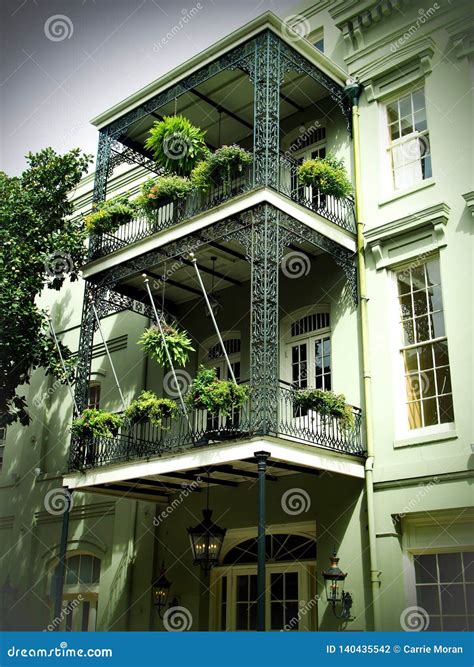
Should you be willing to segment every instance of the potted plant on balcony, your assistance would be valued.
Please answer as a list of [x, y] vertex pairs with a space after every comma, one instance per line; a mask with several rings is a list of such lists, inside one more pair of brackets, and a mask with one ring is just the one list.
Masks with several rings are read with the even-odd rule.
[[93, 205], [92, 212], [84, 217], [84, 223], [88, 232], [98, 234], [115, 232], [122, 224], [130, 222], [133, 218], [135, 214], [135, 206], [131, 204], [126, 196], [119, 196]]
[[107, 437], [108, 438], [116, 436], [120, 428], [123, 424], [123, 419], [122, 415], [99, 409], [88, 408], [84, 410], [80, 416], [72, 421], [71, 432], [74, 437], [81, 438]]
[[239, 385], [230, 380], [224, 380], [218, 379], [216, 369], [210, 369], [200, 366], [197, 375], [193, 380], [186, 396], [186, 401], [195, 409], [207, 410], [212, 415], [230, 416], [234, 410], [237, 410], [244, 405], [248, 398], [248, 387], [243, 385]]
[[149, 422], [155, 426], [163, 428], [163, 421], [167, 419], [173, 419], [176, 415], [178, 411], [177, 403], [173, 400], [168, 398], [159, 398], [153, 391], [142, 391], [139, 397], [130, 404], [124, 412], [125, 417], [131, 425], [145, 422]]
[[192, 190], [193, 186], [189, 179], [178, 175], [164, 175], [155, 179], [151, 179], [145, 182], [142, 186], [141, 193], [135, 203], [147, 214], [152, 214], [159, 208], [168, 204], [183, 201]]
[[309, 389], [294, 389], [293, 402], [294, 407], [303, 411], [312, 410], [318, 413], [323, 417], [331, 417], [337, 419], [341, 427], [345, 429], [352, 429], [355, 425], [354, 415], [351, 406], [347, 404], [344, 394], [336, 394], [331, 391], [311, 388]]
[[353, 188], [346, 171], [343, 160], [336, 158], [333, 154], [329, 154], [324, 158], [320, 158], [304, 160], [297, 170], [298, 181], [302, 185], [307, 186], [311, 186], [318, 190], [321, 194], [330, 195], [340, 198], [348, 197], [352, 192]]
[[253, 159], [251, 153], [237, 145], [225, 145], [219, 148], [213, 153], [208, 155], [206, 159], [198, 163], [191, 173], [191, 179], [195, 188], [201, 191], [207, 191], [213, 184], [218, 185], [222, 184], [225, 190], [229, 189], [231, 182], [244, 172], [246, 167], [251, 164]]
[[[187, 362], [189, 358], [189, 352], [194, 351], [191, 340], [186, 331], [182, 330], [174, 323], [172, 325], [162, 324], [163, 333], [170, 356], [174, 365], [180, 366], [184, 366]], [[163, 337], [158, 327], [153, 326], [145, 330], [138, 342], [144, 351], [148, 354], [164, 368], [169, 366], [169, 364]]]
[[150, 130], [148, 138], [145, 143], [146, 148], [151, 150], [157, 163], [169, 172], [184, 176], [189, 175], [197, 162], [205, 157], [208, 151], [204, 138], [205, 132], [191, 123], [188, 119], [181, 115], [164, 117], [162, 121], [157, 121]]

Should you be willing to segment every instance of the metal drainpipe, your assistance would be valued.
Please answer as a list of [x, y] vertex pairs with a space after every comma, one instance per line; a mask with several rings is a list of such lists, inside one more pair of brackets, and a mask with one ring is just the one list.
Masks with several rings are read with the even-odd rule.
[[365, 416], [365, 429], [367, 453], [367, 458], [365, 466], [365, 480], [368, 524], [371, 583], [374, 625], [374, 630], [379, 630], [381, 615], [379, 594], [380, 590], [380, 577], [381, 573], [377, 565], [377, 556], [373, 483], [374, 447], [371, 377], [369, 354], [368, 319], [365, 256], [364, 229], [362, 201], [360, 154], [359, 98], [363, 87], [357, 82], [349, 82], [345, 89], [346, 95], [351, 99], [352, 107], [353, 143], [355, 189], [355, 209], [357, 233], [357, 256], [360, 302], [360, 316]]
[[[55, 574], [55, 591], [54, 614], [54, 619], [60, 619], [62, 608], [62, 601], [66, 564], [67, 549], [69, 526], [69, 517], [72, 504], [72, 493], [65, 487], [63, 488], [64, 498], [64, 507], [65, 511], [63, 512], [61, 533], [58, 558], [58, 565]], [[59, 622], [55, 627], [56, 632], [60, 630]]]

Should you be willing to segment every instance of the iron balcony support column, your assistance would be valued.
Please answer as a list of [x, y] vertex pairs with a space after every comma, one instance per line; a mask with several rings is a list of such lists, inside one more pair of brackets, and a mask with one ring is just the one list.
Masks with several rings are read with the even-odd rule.
[[64, 488], [64, 510], [62, 520], [61, 534], [58, 558], [58, 565], [55, 574], [55, 582], [54, 591], [55, 595], [54, 606], [54, 628], [57, 632], [60, 629], [58, 619], [59, 621], [62, 609], [62, 599], [65, 575], [67, 547], [69, 527], [69, 517], [72, 506], [72, 493], [66, 488]]
[[279, 135], [280, 113], [280, 87], [282, 78], [280, 60], [280, 41], [272, 32], [266, 31], [257, 37], [255, 41], [255, 57], [253, 78], [254, 90], [254, 185], [264, 185], [277, 188], [279, 181]]
[[265, 492], [267, 460], [271, 454], [267, 452], [261, 451], [255, 453], [258, 469], [258, 533], [257, 537], [258, 553], [257, 576], [257, 631], [265, 631], [265, 623], [266, 607], [265, 603], [266, 581], [266, 501]]
[[83, 305], [80, 333], [78, 348], [78, 364], [76, 372], [75, 391], [75, 397], [79, 412], [81, 412], [87, 407], [89, 395], [89, 387], [93, 345], [94, 332], [96, 328], [96, 324], [92, 304], [94, 303], [96, 295], [96, 288], [86, 281], [85, 285]]
[[[95, 170], [94, 185], [92, 201], [94, 205], [106, 199], [107, 183], [111, 154], [111, 146], [112, 142], [110, 136], [103, 130], [99, 132], [99, 136]], [[98, 244], [101, 240], [94, 234], [89, 235], [89, 245], [88, 254], [90, 259], [95, 256]]]
[[278, 303], [278, 287], [280, 252], [278, 214], [274, 208], [266, 204], [255, 210], [252, 229], [251, 266], [251, 323], [250, 368], [252, 392], [251, 413], [252, 430], [257, 434], [264, 435], [277, 432], [279, 368]]

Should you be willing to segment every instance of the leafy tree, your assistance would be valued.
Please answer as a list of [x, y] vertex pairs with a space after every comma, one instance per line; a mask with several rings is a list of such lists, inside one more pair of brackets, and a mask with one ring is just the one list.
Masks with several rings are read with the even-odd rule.
[[[25, 426], [30, 422], [25, 399], [17, 390], [22, 385], [29, 382], [31, 371], [38, 367], [44, 367], [61, 380], [65, 380], [53, 341], [49, 334], [46, 313], [37, 306], [36, 300], [45, 287], [59, 290], [68, 275], [73, 282], [78, 278], [78, 268], [85, 260], [85, 234], [82, 221], [69, 219], [73, 212], [73, 205], [68, 197], [86, 172], [91, 158], [76, 148], [60, 156], [50, 147], [36, 153], [27, 155], [28, 167], [19, 177], [11, 177], [0, 171], [0, 426], [19, 421]], [[70, 351], [62, 345], [69, 371], [73, 365]]]

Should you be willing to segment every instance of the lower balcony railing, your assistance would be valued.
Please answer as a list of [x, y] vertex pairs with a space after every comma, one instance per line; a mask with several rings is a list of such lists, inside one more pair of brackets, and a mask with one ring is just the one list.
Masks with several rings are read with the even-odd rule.
[[[189, 410], [173, 420], [158, 426], [145, 422], [122, 428], [115, 437], [104, 437], [73, 439], [71, 447], [70, 470], [76, 470], [153, 457], [182, 450], [210, 445], [216, 446], [225, 441], [246, 439], [254, 435], [271, 435], [300, 441], [344, 454], [363, 456], [364, 452], [361, 440], [361, 424], [362, 414], [359, 408], [351, 407], [354, 419], [350, 427], [343, 425], [337, 418], [319, 414], [315, 410], [303, 411], [294, 405], [292, 388], [279, 386], [278, 391], [276, 430], [273, 426], [262, 433], [260, 428], [256, 428], [252, 416], [252, 391], [246, 404], [229, 416], [212, 415], [203, 410]], [[269, 414], [269, 423], [275, 423]]]
[[[257, 186], [254, 182], [253, 165], [250, 166], [227, 182], [216, 183], [207, 193], [194, 192], [178, 203], [165, 204], [156, 210], [152, 216], [139, 215], [113, 232], [94, 236], [90, 244], [89, 255], [90, 260], [105, 256], [127, 245], [148, 237], [157, 232], [175, 225], [182, 221], [213, 208]], [[352, 198], [341, 198], [320, 193], [316, 188], [298, 185], [297, 172], [298, 162], [284, 153], [280, 157], [278, 191], [292, 200], [351, 232], [355, 232], [356, 228], [355, 224], [354, 205]]]

